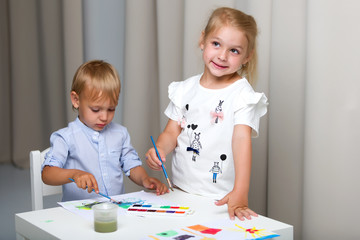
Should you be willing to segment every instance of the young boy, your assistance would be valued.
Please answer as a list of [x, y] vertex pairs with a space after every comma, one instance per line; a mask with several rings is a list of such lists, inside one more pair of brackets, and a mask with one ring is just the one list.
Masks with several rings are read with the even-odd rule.
[[[69, 123], [67, 127], [54, 132], [50, 138], [50, 149], [42, 166], [42, 179], [44, 183], [51, 185], [63, 185], [63, 201], [85, 199], [99, 197], [96, 193], [100, 192], [109, 196], [116, 195], [124, 193], [123, 178], [123, 172], [135, 183], [149, 189], [155, 189], [157, 195], [163, 194], [169, 191], [165, 184], [161, 183], [158, 179], [149, 177], [145, 170], [141, 165], [142, 163], [137, 153], [130, 143], [130, 136], [125, 127], [112, 122], [118, 101], [121, 86], [118, 74], [113, 66], [101, 60], [94, 60], [85, 63], [79, 67], [73, 79], [72, 87], [70, 95], [73, 108], [79, 112], [76, 120]], [[75, 184], [69, 179], [74, 179]]]

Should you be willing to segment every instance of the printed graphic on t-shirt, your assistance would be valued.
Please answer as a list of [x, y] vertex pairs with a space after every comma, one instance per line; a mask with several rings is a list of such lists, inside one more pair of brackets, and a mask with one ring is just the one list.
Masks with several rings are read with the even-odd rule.
[[189, 108], [189, 104], [186, 104], [182, 110], [182, 117], [179, 121], [178, 124], [182, 127], [182, 131], [186, 131], [186, 133], [189, 138], [189, 144], [186, 150], [188, 151], [192, 151], [193, 152], [192, 161], [196, 161], [196, 158], [199, 154], [202, 147], [200, 140], [200, 132], [195, 132], [198, 126], [197, 124], [188, 124], [186, 115], [187, 115]]
[[214, 124], [216, 124], [223, 120], [224, 116], [223, 109], [222, 110], [222, 105], [224, 102], [224, 100], [219, 100], [219, 104], [216, 106], [215, 111], [211, 111], [210, 113], [211, 117], [211, 122]]
[[[196, 161], [196, 158], [198, 154], [199, 156], [199, 151], [202, 147], [200, 140], [200, 132], [198, 133], [194, 132], [194, 138], [191, 143], [190, 147], [187, 147], [187, 151], [193, 151], [192, 161]], [[193, 124], [190, 126], [196, 126], [196, 127], [198, 126]]]
[[226, 154], [222, 154], [220, 157], [221, 161], [221, 168], [219, 165], [219, 161], [215, 161], [213, 166], [210, 170], [209, 172], [213, 173], [212, 180], [213, 183], [216, 183], [217, 182], [217, 178], [218, 174], [221, 174], [222, 172], [223, 165], [223, 161], [225, 161], [227, 157], [226, 158]]
[[178, 125], [180, 125], [183, 130], [186, 127], [187, 123], [187, 121], [186, 114], [189, 109], [189, 104], [186, 104], [184, 108], [182, 110], [182, 115], [181, 119], [178, 120]]

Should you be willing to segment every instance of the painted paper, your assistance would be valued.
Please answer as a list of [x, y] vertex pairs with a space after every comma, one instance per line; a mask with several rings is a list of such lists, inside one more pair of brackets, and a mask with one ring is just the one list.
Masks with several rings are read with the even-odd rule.
[[[136, 192], [119, 195], [113, 196], [111, 198], [117, 201], [120, 201], [118, 212], [118, 216], [122, 215], [127, 214], [127, 209], [135, 204], [145, 204], [168, 205], [176, 205], [171, 202], [164, 199], [152, 193], [141, 191]], [[108, 198], [100, 197], [98, 198], [81, 200], [62, 202], [58, 202], [62, 207], [78, 215], [83, 217], [88, 220], [93, 221], [93, 211], [91, 211], [91, 207], [96, 204], [104, 202], [109, 202]]]
[[265, 229], [260, 226], [254, 226], [251, 221], [241, 221], [238, 219], [234, 220], [226, 219], [223, 219], [205, 223], [194, 224], [184, 227], [151, 234], [150, 234], [143, 238], [143, 240], [184, 240], [188, 239], [195, 240], [227, 240], [260, 239], [265, 239], [276, 238], [280, 235]]

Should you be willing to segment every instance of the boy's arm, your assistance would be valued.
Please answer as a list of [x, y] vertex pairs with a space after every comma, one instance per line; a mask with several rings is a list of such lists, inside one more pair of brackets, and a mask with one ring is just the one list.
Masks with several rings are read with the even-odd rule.
[[248, 195], [250, 182], [251, 168], [252, 151], [251, 140], [251, 127], [244, 125], [235, 125], [234, 130], [232, 141], [232, 148], [234, 160], [235, 175], [235, 179], [234, 186], [233, 190], [217, 203], [219, 205], [228, 204], [228, 210], [230, 218], [233, 219], [236, 215], [241, 221], [245, 217], [249, 219], [252, 218], [249, 216], [257, 216], [257, 214], [248, 208]]
[[99, 192], [97, 182], [95, 178], [92, 174], [76, 169], [65, 169], [54, 166], [46, 166], [43, 168], [42, 175], [42, 179], [45, 184], [52, 185], [61, 185], [72, 182], [69, 178], [75, 179], [74, 180], [78, 187], [84, 189], [88, 188], [88, 190], [89, 194], [93, 188], [97, 194]]

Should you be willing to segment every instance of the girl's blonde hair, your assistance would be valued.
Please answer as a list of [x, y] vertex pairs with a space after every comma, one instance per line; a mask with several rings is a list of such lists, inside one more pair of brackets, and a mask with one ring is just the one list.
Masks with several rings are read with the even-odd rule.
[[248, 41], [248, 45], [247, 54], [251, 56], [249, 61], [239, 70], [239, 74], [247, 78], [250, 84], [254, 84], [256, 80], [257, 76], [257, 61], [256, 38], [258, 33], [257, 26], [255, 19], [251, 16], [244, 13], [239, 10], [231, 8], [223, 7], [217, 9], [213, 11], [203, 32], [203, 36], [200, 41], [205, 41], [208, 36], [215, 31], [224, 26], [229, 26], [234, 27], [245, 33], [245, 35]]
[[71, 91], [75, 92], [80, 96], [86, 88], [86, 94], [89, 99], [93, 101], [100, 98], [109, 98], [112, 103], [113, 104], [117, 105], [119, 97], [121, 86], [120, 79], [118, 74], [115, 68], [110, 64], [102, 60], [91, 60], [81, 65], [77, 70], [74, 76], [72, 84]]

